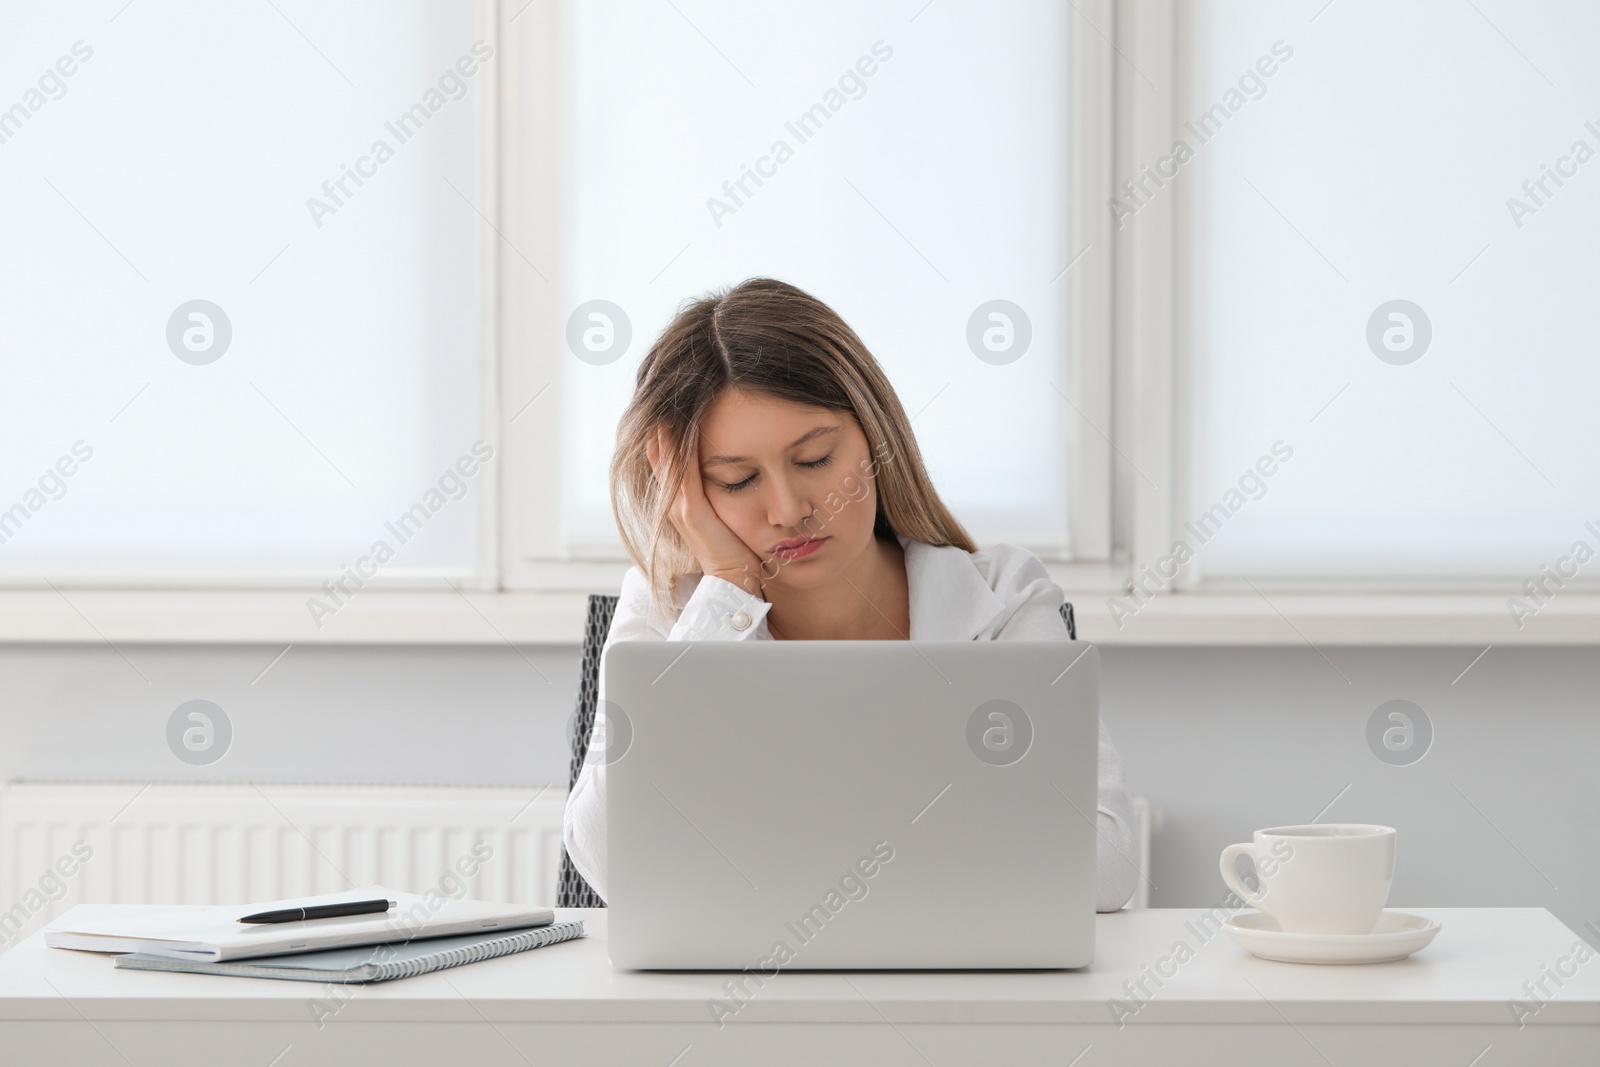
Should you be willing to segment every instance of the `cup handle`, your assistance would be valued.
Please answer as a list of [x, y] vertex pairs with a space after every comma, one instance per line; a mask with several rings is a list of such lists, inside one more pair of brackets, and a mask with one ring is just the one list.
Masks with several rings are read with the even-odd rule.
[[1265, 905], [1266, 890], [1264, 885], [1259, 891], [1252, 893], [1240, 878], [1235, 866], [1238, 855], [1249, 855], [1254, 863], [1255, 859], [1253, 845], [1249, 843], [1236, 843], [1228, 846], [1221, 852], [1220, 863], [1221, 875], [1225, 883], [1233, 892], [1247, 903], [1261, 911], [1271, 914], [1270, 910]]

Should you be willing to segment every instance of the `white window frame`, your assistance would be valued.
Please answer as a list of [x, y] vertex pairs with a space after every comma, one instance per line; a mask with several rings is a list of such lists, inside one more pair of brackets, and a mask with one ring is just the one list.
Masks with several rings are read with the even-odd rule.
[[[1108, 644], [1392, 645], [1456, 644], [1476, 646], [1593, 644], [1600, 639], [1600, 582], [1570, 584], [1538, 612], [1537, 624], [1518, 629], [1506, 604], [1518, 589], [1504, 578], [1475, 576], [1401, 581], [1281, 576], [1248, 582], [1205, 577], [1203, 567], [1181, 573], [1164, 588], [1145, 580], [1139, 603], [1130, 595], [1180, 539], [1180, 517], [1192, 512], [1191, 470], [1181, 454], [1191, 440], [1194, 421], [1188, 284], [1177, 251], [1189, 194], [1180, 182], [1173, 194], [1145, 204], [1117, 234], [1115, 261], [1115, 357], [1118, 443], [1131, 462], [1118, 469], [1118, 543], [1128, 550], [1121, 601], [1139, 609], [1119, 627], [1109, 602], [1078, 605], [1095, 639]], [[1141, 163], [1167, 155], [1178, 134], [1177, 108], [1187, 12], [1180, 0], [1115, 0], [1118, 65], [1115, 78], [1116, 173], [1135, 176]]]
[[[1072, 412], [1069, 431], [1074, 559], [1045, 561], [1078, 610], [1081, 636], [1108, 645], [1592, 644], [1600, 640], [1600, 596], [1574, 591], [1557, 598], [1522, 632], [1509, 626], [1504, 589], [1352, 587], [1275, 583], [1260, 593], [1204, 581], [1161, 591], [1123, 628], [1116, 627], [1109, 604], [1144, 567], [1168, 553], [1187, 502], [1186, 466], [1178, 457], [1189, 432], [1187, 345], [1179, 315], [1184, 289], [1173, 248], [1182, 196], [1157, 200], [1115, 231], [1108, 207], [1116, 179], [1169, 149], [1174, 122], [1180, 15], [1175, 0], [1076, 0], [1071, 20], [1070, 227], [1083, 258], [1069, 273]], [[558, 514], [543, 503], [560, 500], [563, 436], [557, 399], [571, 358], [565, 351], [565, 183], [569, 0], [478, 0], [479, 35], [497, 49], [492, 81], [476, 99], [479, 161], [474, 198], [486, 222], [480, 230], [480, 412], [483, 438], [496, 448], [496, 491], [479, 494], [479, 563], [474, 580], [454, 587], [423, 574], [356, 597], [320, 630], [310, 625], [303, 588], [134, 589], [109, 578], [60, 588], [0, 590], [0, 642], [215, 643], [574, 644], [580, 639], [586, 595], [616, 590], [629, 563], [624, 558], [579, 558], [563, 551]]]

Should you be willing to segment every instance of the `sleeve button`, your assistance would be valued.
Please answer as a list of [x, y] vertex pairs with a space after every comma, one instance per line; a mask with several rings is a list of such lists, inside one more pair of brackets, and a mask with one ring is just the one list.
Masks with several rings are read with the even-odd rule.
[[743, 631], [747, 629], [751, 624], [752, 620], [750, 615], [745, 610], [739, 610], [732, 615], [730, 620], [732, 625], [736, 630]]

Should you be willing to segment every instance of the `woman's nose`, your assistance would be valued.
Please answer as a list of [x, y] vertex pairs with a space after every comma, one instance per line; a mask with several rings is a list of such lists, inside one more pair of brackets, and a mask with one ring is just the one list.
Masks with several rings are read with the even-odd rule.
[[769, 523], [776, 527], [799, 528], [802, 521], [811, 511], [809, 502], [804, 495], [787, 476], [767, 478]]

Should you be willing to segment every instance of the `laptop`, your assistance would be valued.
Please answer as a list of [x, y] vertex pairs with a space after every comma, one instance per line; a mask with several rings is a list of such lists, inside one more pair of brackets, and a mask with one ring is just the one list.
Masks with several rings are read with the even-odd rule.
[[626, 641], [607, 649], [605, 684], [609, 947], [612, 965], [629, 970], [740, 970], [767, 975], [795, 969], [1014, 969], [1083, 967], [1092, 960], [1095, 923], [1099, 652], [1086, 642], [723, 641]]

